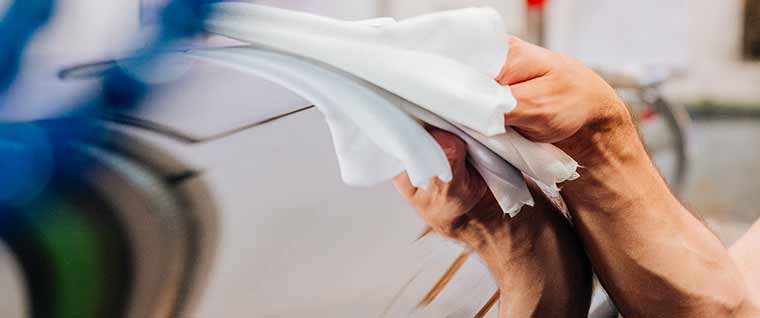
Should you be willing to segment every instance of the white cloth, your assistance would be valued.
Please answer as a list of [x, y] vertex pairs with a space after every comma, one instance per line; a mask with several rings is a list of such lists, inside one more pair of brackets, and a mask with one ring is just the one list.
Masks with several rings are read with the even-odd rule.
[[501, 87], [492, 79], [498, 74], [507, 52], [503, 24], [494, 11], [487, 9], [469, 9], [432, 14], [399, 22], [386, 18], [357, 22], [346, 22], [300, 13], [243, 3], [215, 4], [216, 14], [209, 22], [210, 31], [251, 43], [255, 46], [191, 51], [191, 55], [262, 76], [289, 88], [315, 104], [324, 114], [331, 130], [344, 181], [352, 185], [369, 185], [384, 181], [407, 169], [414, 186], [425, 187], [432, 176], [451, 181], [451, 172], [441, 148], [409, 115], [429, 124], [456, 134], [467, 142], [468, 159], [484, 178], [506, 214], [515, 215], [523, 205], [533, 202], [521, 173], [536, 181], [547, 194], [558, 198], [557, 183], [576, 178], [577, 163], [554, 146], [530, 142], [512, 130], [505, 129], [503, 115], [516, 104], [507, 87]]
[[[382, 89], [344, 72], [314, 61], [306, 61], [288, 54], [247, 47], [191, 51], [190, 55], [215, 63], [228, 66], [266, 78], [292, 90], [316, 105], [324, 115], [330, 128], [344, 181], [354, 185], [369, 185], [384, 181], [404, 170], [408, 170], [411, 183], [424, 187], [432, 176], [437, 176], [445, 181], [451, 180], [451, 171], [445, 155], [435, 141], [409, 115], [413, 116], [429, 124], [456, 134], [467, 142], [470, 161], [486, 181], [505, 212], [514, 215], [525, 204], [533, 204], [532, 198], [519, 171], [472, 137], [442, 118]], [[348, 105], [364, 105], [368, 107], [345, 107]]]
[[513, 109], [516, 103], [509, 90], [492, 80], [498, 75], [509, 50], [503, 24], [496, 11], [481, 8], [467, 9], [417, 17], [398, 23], [390, 23], [391, 20], [370, 20], [371, 24], [341, 21], [319, 16], [246, 3], [234, 2], [213, 5], [214, 13], [207, 23], [209, 31], [245, 42], [264, 46], [317, 60], [355, 75], [436, 113], [488, 135], [503, 133], [505, 129], [502, 116]]

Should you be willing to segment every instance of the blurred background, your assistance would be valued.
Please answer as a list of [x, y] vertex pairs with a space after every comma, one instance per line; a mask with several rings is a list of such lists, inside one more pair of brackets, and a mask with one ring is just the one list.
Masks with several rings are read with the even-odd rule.
[[[760, 67], [744, 49], [752, 43], [744, 43], [743, 39], [752, 26], [744, 23], [748, 0], [707, 1], [670, 0], [666, 2], [647, 0], [625, 3], [601, 0], [555, 0], [548, 3], [546, 17], [546, 46], [570, 54], [595, 65], [620, 67], [626, 65], [655, 64], [687, 70], [687, 75], [675, 82], [671, 94], [677, 101], [694, 105], [719, 104], [740, 107], [754, 105], [760, 98], [760, 93], [756, 88]], [[140, 24], [140, 1], [114, 0], [107, 3], [82, 0], [62, 0], [52, 22], [33, 44], [31, 51], [77, 62], [89, 58], [100, 58], [127, 48]], [[382, 0], [330, 1], [286, 0], [265, 0], [255, 2], [308, 11], [344, 19], [359, 19], [380, 16], [406, 17], [429, 12], [476, 5], [491, 5], [503, 14], [510, 33], [524, 36], [527, 31], [524, 0], [471, 1], [457, 0], [426, 0], [416, 1]], [[144, 2], [163, 2], [153, 0]]]
[[[650, 0], [628, 1], [602, 0], [562, 0], [536, 1], [512, 0], [348, 0], [262, 0], [255, 3], [312, 12], [350, 21], [388, 15], [399, 19], [429, 12], [481, 5], [492, 6], [503, 15], [510, 33], [576, 57], [599, 71], [616, 87], [632, 109], [650, 151], [678, 196], [710, 225], [727, 245], [737, 239], [760, 215], [760, 67], [760, 0]], [[246, 286], [244, 277], [274, 275], [276, 264], [291, 263], [279, 248], [295, 248], [309, 237], [270, 239], [297, 232], [294, 228], [283, 233], [249, 231], [242, 224], [259, 222], [251, 215], [267, 209], [266, 215], [363, 208], [362, 202], [392, 197], [389, 187], [376, 188], [377, 195], [346, 188], [340, 184], [326, 129], [313, 113], [297, 113], [310, 105], [268, 84], [212, 70], [202, 70], [219, 78], [231, 77], [239, 81], [216, 87], [210, 80], [194, 81], [187, 87], [212, 87], [236, 110], [249, 106], [239, 99], [290, 106], [242, 115], [224, 115], [214, 110], [215, 104], [188, 106], [194, 114], [188, 115], [184, 104], [147, 113], [131, 113], [116, 121], [116, 125], [148, 127], [145, 131], [117, 127], [130, 142], [151, 144], [144, 148], [124, 150], [134, 160], [152, 157], [154, 147], [181, 159], [188, 172], [210, 171], [198, 180], [205, 182], [198, 197], [215, 197], [214, 213], [219, 215], [218, 248], [205, 294], [193, 316], [208, 317], [224, 314], [269, 317], [292, 317], [294, 313], [320, 312], [319, 302], [304, 295], [291, 295], [294, 303], [305, 303], [304, 308], [277, 315], [278, 309], [289, 306], [287, 301], [268, 297], [278, 289], [261, 280]], [[142, 33], [160, 20], [158, 13], [165, 0], [60, 0], [49, 24], [37, 34], [24, 54], [19, 80], [8, 94], [10, 102], [0, 108], [0, 120], [7, 123], [37, 120], [66, 111], [67, 100], [75, 100], [94, 84], [90, 81], [60, 81], [57, 74], [65, 68], [127, 56], [140, 42]], [[0, 245], [0, 317], [21, 317], [30, 314], [22, 267], [13, 260], [11, 248]], [[284, 150], [260, 136], [281, 130], [303, 121], [314, 124], [314, 135], [304, 134], [301, 138], [322, 138], [316, 145], [300, 145], [313, 153], [293, 150], [287, 161], [272, 155]], [[308, 182], [300, 190], [287, 187], [296, 177], [274, 182], [271, 188], [249, 185], [251, 176], [271, 182], [283, 173], [309, 173], [308, 167], [294, 172], [279, 166], [305, 164], [295, 159], [316, 155], [312, 168], [320, 169], [320, 163], [333, 165], [313, 177], [330, 181]], [[211, 97], [196, 97], [188, 88], [149, 99], [151, 106], [189, 100], [212, 101]], [[358, 246], [335, 247], [332, 257], [313, 255], [314, 268], [334, 266], [336, 259]], [[309, 275], [309, 270], [300, 267], [289, 270], [293, 277], [280, 279], [280, 295], [288, 295], [300, 274]], [[316, 223], [309, 233], [320, 237], [319, 226], [326, 230], [340, 225], [315, 219], [312, 214], [295, 214]], [[265, 313], [245, 308], [250, 298], [279, 305]], [[160, 159], [160, 176], [178, 177], [183, 170]], [[418, 221], [398, 215], [394, 222], [408, 224], [410, 233], [422, 229]], [[248, 167], [249, 154], [239, 149], [241, 144], [267, 153], [252, 153], [259, 168]], [[395, 209], [412, 215], [401, 201], [393, 201], [386, 206], [367, 209]], [[344, 226], [355, 226], [354, 234], [362, 233], [360, 223], [385, 222], [381, 217], [374, 221], [350, 220]], [[348, 300], [326, 295], [322, 303], [337, 306]], [[355, 197], [354, 203], [334, 203], [324, 198]], [[284, 227], [284, 220], [256, 226], [273, 228]], [[309, 198], [293, 204], [291, 197], [300, 195]], [[365, 292], [378, 297], [379, 289], [366, 288]], [[348, 284], [337, 292], [362, 288]], [[268, 124], [271, 119], [292, 114], [283, 120]], [[255, 93], [243, 93], [250, 86], [259, 87]], [[389, 243], [389, 250], [409, 240]], [[251, 191], [260, 191], [254, 202], [249, 197]], [[172, 138], [150, 135], [166, 131]], [[10, 1], [0, 0], [0, 8], [7, 8]], [[285, 194], [260, 194], [279, 189]], [[252, 262], [239, 254], [256, 255]], [[262, 133], [247, 129], [261, 125]], [[336, 316], [350, 316], [348, 308]], [[356, 269], [366, 265], [357, 260], [354, 264]], [[377, 256], [387, 251], [378, 245]], [[213, 125], [232, 125], [220, 130]], [[231, 150], [232, 156], [216, 155]], [[441, 265], [451, 259], [443, 256]], [[274, 260], [266, 265], [261, 259]], [[203, 117], [203, 123], [191, 121]]]
[[[760, 114], [760, 54], [757, 50], [760, 25], [746, 20], [759, 4], [751, 0], [712, 1], [708, 0], [631, 1], [591, 0], [548, 0], [545, 16], [545, 47], [566, 53], [602, 70], [638, 72], [645, 68], [673, 72], [676, 76], [664, 85], [663, 94], [673, 103], [686, 105], [698, 121], [693, 130], [694, 167], [685, 200], [699, 211], [721, 222], [752, 221], [758, 213], [758, 183], [755, 179], [753, 164], [760, 127], [754, 121]], [[122, 55], [131, 47], [141, 24], [141, 2], [133, 0], [92, 1], [88, 0], [62, 0], [52, 21], [35, 40], [27, 53], [48, 56], [51, 65], [67, 65]], [[512, 35], [527, 36], [530, 28], [524, 0], [467, 1], [463, 0], [362, 0], [344, 1], [264, 0], [257, 3], [312, 12], [343, 19], [361, 19], [379, 16], [407, 17], [430, 12], [479, 5], [491, 6], [501, 12]], [[34, 110], [5, 110], [14, 116]], [[151, 7], [164, 1], [144, 1], [143, 6]], [[26, 62], [38, 65], [38, 58]], [[731, 240], [736, 235], [727, 233], [727, 239]]]

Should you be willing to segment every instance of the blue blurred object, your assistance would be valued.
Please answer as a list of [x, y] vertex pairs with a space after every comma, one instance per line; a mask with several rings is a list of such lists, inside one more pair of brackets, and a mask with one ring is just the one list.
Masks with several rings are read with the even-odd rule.
[[13, 2], [7, 11], [6, 15], [0, 22], [0, 96], [4, 93], [13, 82], [17, 75], [23, 51], [37, 30], [46, 24], [53, 12], [54, 8], [54, 0], [19, 0]]
[[[162, 65], [164, 56], [183, 40], [202, 32], [210, 0], [171, 0], [162, 11], [155, 36], [126, 62], [107, 64], [95, 92], [82, 92], [83, 99], [70, 107], [67, 113], [31, 122], [0, 122], [0, 240], [9, 247], [21, 268], [26, 287], [30, 317], [41, 318], [126, 317], [133, 306], [156, 315], [135, 315], [135, 317], [162, 316], [180, 316], [194, 282], [195, 268], [185, 265], [185, 254], [196, 257], [188, 250], [198, 242], [183, 229], [191, 223], [174, 216], [179, 215], [172, 196], [160, 191], [164, 184], [141, 166], [106, 150], [114, 142], [99, 122], [110, 113], [138, 108], [154, 86], [142, 80], [140, 76]], [[18, 76], [20, 63], [25, 50], [36, 31], [46, 24], [53, 12], [55, 0], [17, 0], [11, 4], [6, 16], [0, 23], [0, 109], [4, 106], [6, 94]], [[180, 237], [164, 256], [132, 249], [135, 236], [127, 232], [128, 222], [121, 218], [121, 209], [110, 196], [102, 194], [107, 193], [146, 193], [138, 198], [152, 208], [142, 211], [128, 210], [139, 218], [156, 215], [169, 223], [140, 224], [140, 229], [153, 228], [158, 233]], [[139, 272], [135, 263], [139, 253], [162, 259], [154, 265], [171, 269], [172, 274], [160, 278], [161, 285], [151, 284], [157, 292], [148, 291], [146, 295], [168, 295], [155, 308], [130, 303], [139, 292], [134, 286], [142, 286], [133, 275]], [[112, 178], [110, 183], [101, 179], [105, 160], [109, 160]], [[130, 192], [124, 189], [147, 184], [146, 191]], [[116, 178], [126, 178], [124, 183], [113, 182]]]
[[173, 0], [163, 10], [161, 16], [160, 30], [153, 40], [151, 44], [136, 53], [135, 57], [127, 61], [125, 65], [114, 65], [106, 72], [102, 83], [101, 94], [94, 99], [87, 102], [82, 106], [85, 110], [94, 108], [96, 112], [106, 111], [110, 108], [116, 108], [122, 110], [137, 106], [147, 93], [150, 86], [125, 69], [140, 71], [150, 67], [152, 62], [159, 58], [165, 52], [180, 40], [192, 37], [203, 30], [204, 21], [209, 12], [205, 5], [215, 0]]
[[0, 153], [4, 154], [0, 158], [0, 165], [3, 169], [0, 173], [0, 202], [9, 202], [13, 204], [19, 204], [32, 198], [41, 192], [51, 175], [53, 157], [46, 133], [35, 125], [29, 124], [12, 125], [0, 126], [0, 133], [3, 137], [0, 141]]
[[[44, 185], [45, 171], [64, 169], [75, 175], [87, 168], [88, 162], [84, 159], [72, 156], [71, 146], [84, 140], [91, 143], [104, 142], [107, 137], [97, 126], [92, 124], [93, 119], [101, 118], [111, 112], [132, 109], [139, 106], [152, 87], [135, 75], [148, 70], [156, 65], [163, 53], [169, 51], [178, 41], [189, 38], [202, 32], [205, 19], [209, 13], [207, 4], [218, 1], [212, 0], [173, 0], [167, 4], [161, 12], [157, 32], [147, 46], [137, 51], [133, 57], [124, 63], [111, 65], [104, 73], [98, 92], [74, 107], [69, 107], [72, 111], [57, 117], [26, 124], [0, 123], [0, 177], [4, 189], [0, 195], [0, 204], [15, 204], [33, 194], [32, 189]], [[0, 101], [17, 76], [23, 52], [36, 31], [46, 24], [53, 12], [55, 0], [17, 0], [11, 5], [5, 18], [0, 23]]]
[[167, 4], [168, 0], [140, 0], [140, 20], [141, 24], [146, 25], [154, 24], [160, 22], [160, 13], [162, 8]]
[[[17, 204], [34, 196], [45, 186], [51, 173], [52, 165], [52, 154], [46, 133], [35, 125], [29, 124], [0, 124], [0, 181], [0, 203]], [[0, 104], [3, 95], [16, 79], [19, 70], [23, 52], [37, 30], [46, 24], [52, 14], [54, 7], [54, 0], [20, 0], [12, 3], [5, 16], [0, 23]]]

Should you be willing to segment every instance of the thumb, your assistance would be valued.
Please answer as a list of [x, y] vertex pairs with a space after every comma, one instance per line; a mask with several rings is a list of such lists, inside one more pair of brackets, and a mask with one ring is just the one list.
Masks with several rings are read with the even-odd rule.
[[547, 94], [551, 89], [552, 83], [550, 78], [546, 77], [515, 84], [511, 87], [513, 95], [517, 101], [517, 105], [515, 109], [504, 115], [506, 126], [510, 126], [531, 141], [545, 143], [553, 143], [557, 141], [563, 140], [567, 137], [565, 133], [566, 128], [562, 125], [558, 125], [559, 120], [557, 115], [551, 112], [552, 108], [547, 105]]
[[530, 80], [546, 75], [552, 69], [552, 64], [551, 51], [524, 41], [514, 36], [510, 36], [509, 41], [509, 52], [505, 64], [496, 80], [502, 85], [512, 85]]

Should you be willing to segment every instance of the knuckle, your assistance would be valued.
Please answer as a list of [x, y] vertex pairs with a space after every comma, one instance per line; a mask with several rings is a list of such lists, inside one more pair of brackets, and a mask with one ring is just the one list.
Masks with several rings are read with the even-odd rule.
[[546, 107], [542, 107], [542, 109], [538, 109], [541, 111], [537, 111], [534, 115], [534, 119], [538, 124], [539, 122], [541, 127], [550, 128], [552, 124], [554, 124], [555, 119], [553, 115], [548, 111], [547, 111]]
[[447, 132], [439, 131], [441, 132], [434, 132], [433, 136], [439, 144], [444, 152], [448, 158], [455, 158], [460, 157], [462, 153], [466, 151], [466, 145], [463, 140], [452, 134]]
[[515, 36], [511, 35], [508, 38], [508, 42], [510, 50], [515, 49], [517, 54], [522, 47], [524, 42], [519, 38]]
[[563, 121], [559, 118], [556, 116], [551, 116], [546, 119], [546, 126], [548, 131], [555, 131], [563, 129]]

